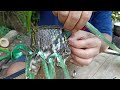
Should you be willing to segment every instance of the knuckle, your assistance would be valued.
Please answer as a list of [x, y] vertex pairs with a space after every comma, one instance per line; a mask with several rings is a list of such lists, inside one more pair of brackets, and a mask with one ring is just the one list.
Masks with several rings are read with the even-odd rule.
[[67, 17], [68, 15], [68, 11], [60, 11], [59, 14], [63, 17]]

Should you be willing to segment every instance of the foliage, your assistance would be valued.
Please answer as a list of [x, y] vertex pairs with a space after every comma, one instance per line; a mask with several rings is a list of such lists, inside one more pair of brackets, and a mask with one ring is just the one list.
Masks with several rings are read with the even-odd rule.
[[19, 31], [22, 30], [20, 31], [27, 30], [25, 31], [29, 32], [31, 28], [31, 24], [33, 26], [34, 25], [35, 26], [36, 25], [37, 27], [37, 23], [39, 20], [39, 15], [37, 11], [1, 11], [0, 14], [1, 21], [0, 21], [2, 24], [0, 25], [7, 27], [9, 27], [13, 29], [17, 29], [15, 30], [20, 29], [17, 31]]
[[10, 31], [10, 29], [6, 27], [2, 26], [0, 28], [0, 38], [4, 36], [4, 35]]
[[120, 21], [120, 11], [113, 11], [112, 14], [112, 18], [113, 22], [115, 22]]

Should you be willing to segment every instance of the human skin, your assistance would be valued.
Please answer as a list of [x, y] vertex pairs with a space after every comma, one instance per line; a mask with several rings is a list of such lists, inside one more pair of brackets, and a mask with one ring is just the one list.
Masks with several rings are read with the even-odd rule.
[[[107, 45], [102, 41], [91, 33], [84, 31], [81, 30], [85, 25], [87, 21], [89, 21], [90, 18], [92, 14], [92, 11], [53, 11], [53, 14], [58, 17], [59, 21], [63, 23], [64, 24], [64, 28], [72, 32], [72, 34], [70, 38], [69, 39], [69, 45], [71, 49], [71, 58], [72, 56], [71, 62], [77, 65], [81, 66], [88, 65], [93, 61], [95, 56], [96, 56], [101, 52], [103, 52], [107, 50], [108, 49], [108, 45]], [[8, 75], [6, 76], [8, 76], [21, 69], [25, 68], [25, 63], [23, 62], [18, 62], [14, 64], [9, 68], [9, 69], [6, 74]], [[111, 42], [112, 41], [112, 37], [109, 35], [105, 33], [102, 34]]]
[[[71, 62], [77, 65], [81, 66], [88, 65], [93, 61], [95, 56], [96, 56], [101, 52], [103, 52], [107, 50], [108, 48], [108, 46], [102, 41], [94, 35], [92, 33], [84, 31], [81, 30], [89, 20], [92, 14], [92, 11], [53, 11], [53, 14], [58, 17], [59, 21], [64, 24], [64, 29], [66, 29], [72, 32], [72, 34], [70, 38], [69, 39], [69, 45], [71, 49], [71, 58], [72, 56]], [[103, 33], [104, 36], [110, 41], [112, 41], [112, 37], [110, 35]]]
[[[69, 39], [69, 45], [71, 49], [71, 58], [72, 56], [71, 62], [77, 65], [81, 66], [88, 65], [93, 61], [95, 56], [96, 56], [101, 52], [103, 52], [107, 50], [108, 49], [108, 45], [107, 45], [97, 37], [91, 33], [84, 31], [80, 30], [75, 33], [73, 34], [72, 35]], [[102, 34], [110, 41], [112, 41], [112, 37], [107, 34]]]
[[71, 32], [75, 32], [81, 29], [85, 26], [86, 22], [88, 22], [92, 14], [92, 11], [53, 11], [53, 14], [58, 17], [59, 21], [64, 24], [64, 29], [70, 30]]

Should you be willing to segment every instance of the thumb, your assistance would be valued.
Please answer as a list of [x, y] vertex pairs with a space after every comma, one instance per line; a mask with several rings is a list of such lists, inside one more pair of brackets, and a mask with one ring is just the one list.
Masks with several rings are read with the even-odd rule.
[[58, 11], [52, 11], [55, 16], [58, 16]]

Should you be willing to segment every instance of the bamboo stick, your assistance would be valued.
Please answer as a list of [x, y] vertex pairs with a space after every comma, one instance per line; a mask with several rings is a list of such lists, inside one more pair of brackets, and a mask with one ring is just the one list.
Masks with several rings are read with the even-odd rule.
[[7, 47], [11, 44], [18, 34], [17, 31], [13, 30], [10, 31], [4, 36], [0, 39], [0, 46], [5, 48], [6, 47]]

